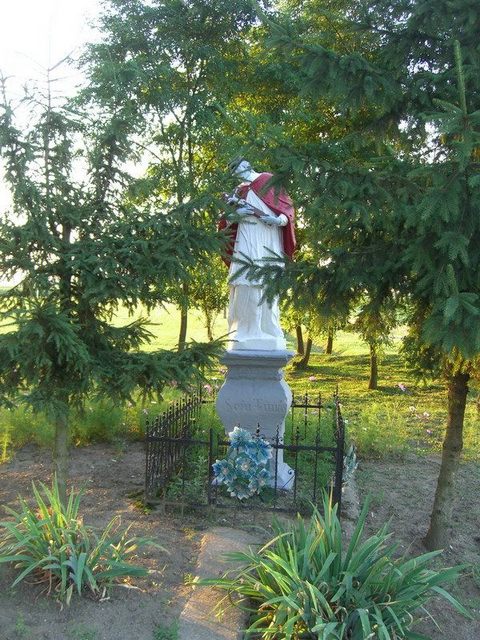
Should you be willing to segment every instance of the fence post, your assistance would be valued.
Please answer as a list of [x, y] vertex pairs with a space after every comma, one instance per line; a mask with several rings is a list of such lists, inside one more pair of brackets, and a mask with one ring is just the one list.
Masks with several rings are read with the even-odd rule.
[[212, 492], [213, 472], [213, 454], [214, 456], [213, 448], [214, 438], [213, 429], [211, 426], [209, 430], [208, 461], [208, 474], [207, 483], [208, 481], [207, 490], [207, 499], [208, 505], [212, 505], [215, 501], [212, 496]]
[[150, 422], [147, 418], [145, 425], [146, 443], [146, 456], [145, 475], [144, 498], [145, 504], [148, 500], [149, 496], [149, 479], [152, 474], [151, 471], [151, 457], [152, 459], [151, 450], [152, 444], [149, 439], [150, 433]]
[[334, 415], [335, 419], [336, 460], [335, 473], [335, 479], [333, 493], [333, 500], [338, 506], [338, 515], [340, 518], [341, 508], [343, 478], [344, 450], [345, 431], [343, 418], [341, 414], [339, 399], [337, 390], [334, 397], [335, 407]]

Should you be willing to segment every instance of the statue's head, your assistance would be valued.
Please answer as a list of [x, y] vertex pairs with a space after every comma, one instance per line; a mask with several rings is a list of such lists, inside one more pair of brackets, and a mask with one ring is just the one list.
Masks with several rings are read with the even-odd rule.
[[228, 168], [232, 175], [240, 177], [247, 177], [252, 171], [252, 167], [249, 161], [242, 157], [238, 157], [228, 164]]

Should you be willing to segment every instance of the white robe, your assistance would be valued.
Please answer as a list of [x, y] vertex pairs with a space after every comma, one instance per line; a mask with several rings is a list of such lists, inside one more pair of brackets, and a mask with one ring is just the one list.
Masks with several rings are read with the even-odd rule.
[[[239, 223], [229, 273], [229, 282], [235, 286], [240, 285], [261, 286], [261, 281], [248, 278], [248, 271], [236, 276], [243, 266], [234, 260], [252, 260], [255, 264], [262, 266], [266, 264], [264, 259], [273, 257], [272, 253], [283, 256], [282, 228], [277, 226], [269, 226], [259, 220], [256, 216], [248, 215]], [[276, 216], [250, 188], [246, 198], [247, 203], [268, 214]], [[280, 215], [287, 222], [286, 216]]]
[[[285, 350], [286, 344], [279, 320], [278, 298], [274, 299], [271, 304], [262, 299], [262, 281], [248, 277], [248, 270], [240, 273], [243, 265], [234, 260], [252, 261], [261, 267], [267, 264], [264, 259], [283, 254], [282, 227], [266, 225], [255, 216], [249, 214], [239, 223], [229, 272], [230, 292], [229, 314], [228, 318], [232, 341], [229, 349], [236, 350], [254, 349], [259, 350]], [[246, 196], [247, 203], [268, 214], [275, 215], [251, 189]], [[289, 222], [287, 217], [281, 213], [280, 217], [285, 225]]]

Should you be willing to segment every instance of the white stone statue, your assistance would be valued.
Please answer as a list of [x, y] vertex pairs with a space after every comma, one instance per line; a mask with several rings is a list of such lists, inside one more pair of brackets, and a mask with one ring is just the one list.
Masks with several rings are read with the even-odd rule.
[[261, 266], [265, 265], [265, 258], [272, 259], [273, 254], [292, 256], [295, 249], [294, 220], [294, 210], [292, 202], [287, 193], [282, 189], [266, 186], [272, 177], [271, 173], [256, 173], [246, 159], [242, 158], [231, 163], [230, 168], [233, 174], [244, 180], [231, 195], [225, 194], [225, 199], [234, 214], [223, 218], [220, 227], [230, 230], [232, 238], [229, 267], [230, 299], [228, 321], [231, 338], [230, 350], [285, 350], [286, 342], [279, 321], [279, 312], [278, 299], [274, 299], [272, 303], [261, 301], [263, 292], [262, 283], [249, 277], [248, 271], [242, 271], [243, 266], [240, 261], [250, 261]]

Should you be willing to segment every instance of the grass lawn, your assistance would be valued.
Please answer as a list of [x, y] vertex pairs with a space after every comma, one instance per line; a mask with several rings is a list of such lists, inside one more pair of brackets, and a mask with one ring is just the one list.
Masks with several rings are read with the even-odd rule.
[[[350, 438], [356, 442], [360, 455], [365, 458], [377, 458], [387, 456], [399, 457], [410, 451], [421, 454], [440, 451], [446, 423], [446, 389], [440, 382], [417, 383], [404, 365], [398, 352], [404, 330], [398, 328], [392, 337], [392, 344], [386, 350], [379, 367], [379, 388], [375, 391], [368, 390], [369, 362], [368, 347], [355, 333], [339, 332], [334, 341], [334, 353], [329, 356], [324, 354], [321, 345], [314, 345], [308, 370], [300, 371], [289, 365], [286, 371], [286, 378], [293, 391], [329, 397], [338, 385]], [[74, 416], [72, 423], [72, 437], [75, 444], [83, 444], [100, 440], [115, 442], [125, 438], [138, 438], [143, 432], [145, 420], [155, 414], [179, 394], [174, 389], [166, 389], [163, 403], [122, 407], [112, 407], [107, 401], [89, 406], [85, 414]], [[0, 460], [7, 458], [12, 449], [32, 440], [42, 445], [51, 445], [53, 434], [51, 427], [42, 415], [35, 416], [25, 409], [13, 411], [0, 410]], [[150, 313], [149, 319], [154, 337], [144, 348], [150, 350], [175, 348], [179, 325], [179, 313], [172, 305]], [[479, 388], [472, 383], [466, 412], [464, 453], [465, 459], [478, 460], [480, 449], [480, 438], [478, 404]], [[207, 337], [200, 312], [193, 310], [189, 313], [188, 340], [206, 341]], [[220, 316], [215, 327], [215, 337], [225, 336], [227, 331], [226, 319]], [[121, 308], [115, 322], [120, 325], [133, 319]], [[212, 370], [211, 378], [216, 386], [222, 383], [222, 374]], [[292, 336], [287, 336], [289, 349], [296, 350]], [[148, 316], [140, 309], [134, 317]]]
[[[398, 351], [405, 331], [403, 327], [398, 327], [393, 334], [391, 346], [387, 347], [379, 367], [379, 388], [375, 391], [368, 390], [369, 368], [369, 346], [354, 333], [341, 331], [335, 337], [333, 355], [326, 356], [321, 345], [314, 345], [308, 370], [298, 371], [292, 366], [287, 367], [286, 376], [289, 384], [294, 392], [331, 395], [338, 384], [350, 436], [355, 440], [363, 457], [400, 456], [410, 449], [420, 454], [440, 451], [443, 440], [446, 421], [447, 399], [445, 386], [440, 382], [417, 383], [405, 366]], [[147, 348], [173, 348], [177, 342], [179, 323], [179, 312], [171, 305], [149, 316], [155, 337]], [[478, 384], [472, 383], [466, 414], [464, 452], [466, 459], [478, 459], [480, 452], [479, 410], [476, 403], [479, 395]], [[188, 338], [204, 342], [207, 338], [200, 311], [191, 311], [189, 318]], [[216, 322], [215, 337], [225, 336], [227, 332], [226, 319], [220, 316]], [[294, 336], [287, 335], [288, 348], [295, 350]], [[117, 322], [129, 321], [126, 313], [118, 313]], [[214, 372], [212, 377], [220, 384], [222, 375]]]

